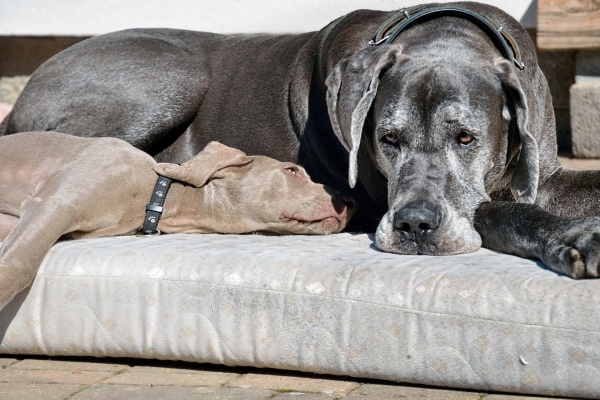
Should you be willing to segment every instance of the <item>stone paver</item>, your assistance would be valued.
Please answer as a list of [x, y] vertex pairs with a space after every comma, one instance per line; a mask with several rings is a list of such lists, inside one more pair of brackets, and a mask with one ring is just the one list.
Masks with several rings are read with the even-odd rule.
[[[320, 394], [297, 392], [287, 392], [285, 393], [281, 393], [271, 399], [274, 400], [329, 400], [341, 398], [334, 395]], [[369, 400], [365, 399], [361, 396], [361, 400]], [[343, 397], [344, 400], [348, 397]], [[380, 397], [378, 400], [382, 400]]]
[[332, 379], [327, 379], [317, 376], [313, 377], [295, 376], [291, 374], [280, 373], [249, 373], [238, 378], [229, 383], [228, 386], [233, 387], [254, 388], [307, 393], [320, 393], [328, 395], [344, 396], [361, 385], [357, 382]]
[[600, 158], [600, 115], [597, 110], [600, 109], [600, 79], [573, 84], [570, 89], [570, 100], [571, 126], [572, 150], [575, 156], [582, 158]]
[[28, 358], [0, 355], [0, 400], [59, 399], [76, 399], [80, 400], [95, 399], [152, 400], [176, 398], [250, 400], [385, 400], [397, 399], [470, 400], [542, 400], [547, 398], [502, 394], [491, 394], [379, 381], [335, 377], [289, 371], [249, 369], [179, 362], [129, 359], [125, 361], [113, 362], [84, 357], [78, 360]]
[[29, 384], [40, 384], [45, 383], [75, 385], [92, 385], [100, 382], [113, 375], [113, 372], [99, 371], [64, 371], [42, 370], [29, 370], [5, 369], [0, 371], [0, 383]]
[[2, 357], [1, 359], [0, 357], [0, 369], [7, 367], [18, 362], [19, 360], [15, 358], [6, 358]]
[[[368, 396], [376, 398], [396, 398], [419, 399], [444, 400], [479, 400], [483, 397], [481, 393], [456, 390], [450, 390], [427, 388], [423, 387], [388, 384], [364, 384], [357, 389], [351, 394], [356, 395]], [[345, 398], [349, 400], [354, 399], [353, 395]], [[364, 399], [360, 396], [357, 396], [356, 399]]]
[[25, 359], [9, 367], [10, 369], [29, 370], [43, 370], [66, 371], [95, 371], [116, 372], [120, 372], [125, 370], [131, 368], [129, 365], [112, 363], [104, 361], [85, 361], [87, 362], [68, 360]]
[[[233, 369], [222, 366], [215, 366], [204, 364], [181, 363], [173, 362], [167, 362], [164, 364], [157, 362], [153, 362], [152, 365], [137, 365], [132, 367], [127, 372], [136, 373], [146, 373], [151, 372], [159, 374], [171, 373], [183, 373], [188, 374], [212, 372], [227, 373], [231, 373]], [[241, 375], [236, 373], [236, 376]]]
[[[540, 398], [541, 397], [533, 396], [524, 396], [504, 394], [495, 394], [491, 395], [484, 396], [484, 400], [539, 400]], [[572, 400], [572, 399], [561, 397], [553, 397], [552, 400]]]
[[26, 384], [4, 383], [0, 383], [0, 400], [40, 400], [65, 399], [87, 387], [83, 385], [69, 385], [47, 384]]
[[186, 386], [190, 387], [201, 386], [220, 386], [239, 377], [239, 374], [210, 371], [197, 371], [190, 373], [168, 372], [170, 373], [156, 371], [149, 367], [148, 369], [140, 371], [127, 371], [121, 374], [106, 379], [103, 383], [112, 384], [170, 386]]
[[98, 385], [77, 394], [70, 398], [76, 400], [142, 400], [177, 399], [204, 399], [235, 400], [261, 400], [268, 399], [274, 396], [275, 392], [264, 390], [247, 390], [239, 388], [205, 387], [152, 386], [126, 385]]

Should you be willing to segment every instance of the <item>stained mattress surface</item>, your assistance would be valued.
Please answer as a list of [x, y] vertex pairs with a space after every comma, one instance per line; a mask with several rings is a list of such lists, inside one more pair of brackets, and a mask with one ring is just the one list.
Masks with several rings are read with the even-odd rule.
[[401, 256], [377, 251], [371, 235], [346, 233], [328, 236], [176, 235], [107, 238], [61, 242], [50, 251], [33, 284], [0, 312], [0, 352], [7, 354], [64, 355], [152, 358], [246, 366], [267, 367], [482, 390], [579, 397], [600, 398], [600, 281], [575, 281], [551, 272], [536, 262], [483, 249], [475, 253], [449, 257]]

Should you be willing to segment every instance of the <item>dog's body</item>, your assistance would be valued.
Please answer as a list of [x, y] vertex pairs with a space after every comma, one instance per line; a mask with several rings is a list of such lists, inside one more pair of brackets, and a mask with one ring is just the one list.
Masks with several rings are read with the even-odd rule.
[[192, 159], [181, 165], [155, 162], [152, 157], [119, 139], [111, 138], [81, 138], [53, 132], [21, 133], [0, 138], [0, 241], [4, 240], [0, 252], [0, 309], [31, 282], [48, 250], [59, 238], [80, 238], [135, 234], [142, 225], [158, 174], [174, 179], [165, 198], [163, 213], [158, 222], [158, 230], [165, 233], [245, 233], [257, 231], [304, 234], [323, 234], [339, 232], [344, 228], [353, 211], [353, 206], [322, 185], [313, 183], [301, 167], [262, 156], [246, 156], [244, 152], [213, 142]]
[[[491, 18], [514, 37], [525, 67], [522, 72], [481, 27], [460, 15], [428, 17], [403, 32], [391, 45], [367, 46], [370, 38], [393, 13], [362, 10], [345, 15], [318, 32], [295, 35], [226, 36], [207, 33], [158, 29], [121, 31], [81, 42], [48, 61], [34, 74], [1, 129], [7, 134], [27, 130], [57, 130], [85, 136], [118, 136], [157, 157], [158, 161], [185, 161], [212, 139], [249, 152], [301, 163], [315, 180], [341, 190], [350, 188], [360, 207], [352, 227], [376, 231], [376, 245], [386, 251], [411, 254], [453, 254], [475, 250], [482, 245], [544, 261], [550, 268], [574, 277], [598, 277], [600, 220], [593, 219], [572, 221], [565, 218], [600, 215], [600, 172], [576, 172], [561, 167], [558, 163], [553, 108], [547, 82], [537, 64], [535, 47], [524, 27], [496, 7], [468, 2], [441, 6], [456, 7]], [[506, 200], [525, 204], [516, 205], [489, 200]]]

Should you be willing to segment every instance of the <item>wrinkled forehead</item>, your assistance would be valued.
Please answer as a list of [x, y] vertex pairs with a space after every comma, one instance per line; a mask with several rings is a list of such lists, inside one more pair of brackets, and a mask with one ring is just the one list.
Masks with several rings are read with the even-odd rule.
[[298, 165], [291, 162], [281, 161], [270, 157], [257, 155], [258, 156], [251, 156], [253, 163], [253, 168], [256, 168], [258, 170], [276, 170], [295, 167], [301, 171], [305, 172], [304, 168]]
[[406, 120], [416, 123], [425, 123], [432, 118], [439, 121], [458, 121], [479, 126], [490, 115], [501, 115], [504, 99], [500, 81], [491, 71], [484, 67], [479, 68], [474, 65], [444, 60], [415, 59], [411, 57], [409, 62], [393, 66], [382, 77], [374, 104], [374, 110], [380, 119], [400, 122]]

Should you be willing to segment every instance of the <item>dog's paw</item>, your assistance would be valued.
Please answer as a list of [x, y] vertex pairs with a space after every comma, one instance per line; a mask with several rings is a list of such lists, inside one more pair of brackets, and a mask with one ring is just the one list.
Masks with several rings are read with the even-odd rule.
[[546, 249], [544, 262], [552, 269], [565, 274], [575, 279], [596, 278], [600, 278], [600, 218], [584, 218], [570, 221], [568, 225], [561, 229], [559, 229], [551, 236]]

